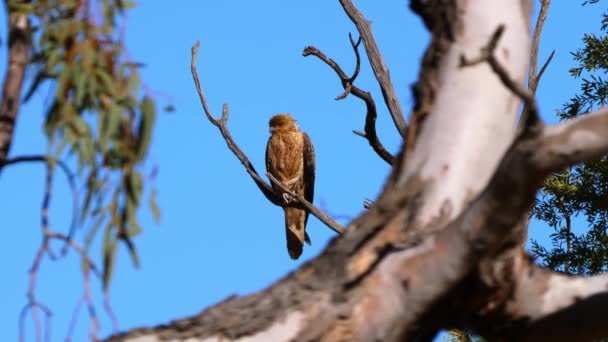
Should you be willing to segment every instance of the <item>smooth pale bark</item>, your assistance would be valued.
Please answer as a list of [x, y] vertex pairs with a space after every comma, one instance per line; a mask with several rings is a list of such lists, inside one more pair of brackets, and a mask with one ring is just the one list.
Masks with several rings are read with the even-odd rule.
[[462, 30], [448, 50], [441, 64], [438, 82], [438, 93], [432, 110], [415, 145], [415, 152], [407, 162], [403, 183], [414, 175], [430, 183], [425, 191], [425, 200], [417, 215], [422, 226], [438, 215], [443, 206], [449, 210], [449, 219], [455, 218], [486, 185], [507, 148], [513, 142], [520, 101], [511, 91], [504, 86], [486, 62], [466, 67], [460, 67], [461, 57], [475, 58], [480, 55], [482, 48], [501, 24], [505, 24], [506, 30], [501, 38], [495, 55], [511, 76], [523, 84], [529, 55], [529, 36], [528, 19], [519, 4], [511, 1], [479, 1], [462, 2]]

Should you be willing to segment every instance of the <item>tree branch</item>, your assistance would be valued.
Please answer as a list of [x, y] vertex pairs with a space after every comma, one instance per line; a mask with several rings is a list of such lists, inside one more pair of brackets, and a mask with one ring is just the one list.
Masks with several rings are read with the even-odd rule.
[[[191, 50], [191, 71], [198, 94], [206, 116], [209, 121], [220, 130], [220, 132], [230, 150], [239, 160], [258, 187], [269, 201], [277, 206], [286, 207], [295, 207], [309, 211], [312, 214], [331, 229], [338, 232], [345, 229], [334, 221], [313, 205], [302, 198], [297, 201], [286, 203], [281, 195], [277, 194], [268, 183], [265, 182], [259, 175], [252, 164], [244, 153], [233, 140], [227, 127], [228, 118], [229, 116], [228, 105], [224, 103], [222, 114], [219, 120], [215, 119], [210, 111], [199, 80], [197, 69], [197, 59], [200, 42], [196, 41]], [[309, 210], [314, 207], [314, 211]]]
[[556, 125], [546, 127], [543, 131], [542, 138], [542, 142], [536, 152], [531, 156], [540, 167], [557, 171], [573, 164], [589, 161], [600, 157], [608, 153], [608, 107], [604, 107], [596, 111], [582, 115]]
[[367, 139], [370, 145], [377, 155], [387, 163], [392, 165], [394, 160], [394, 156], [388, 152], [379, 139], [376, 129], [376, 125], [377, 113], [375, 103], [370, 93], [362, 90], [353, 84], [359, 72], [360, 60], [360, 56], [358, 52], [358, 47], [360, 39], [356, 44], [349, 34], [352, 47], [355, 52], [357, 61], [355, 71], [351, 77], [348, 77], [338, 64], [315, 47], [311, 46], [306, 47], [303, 52], [303, 56], [308, 56], [313, 55], [317, 57], [333, 69], [339, 77], [343, 87], [345, 89], [344, 93], [338, 96], [336, 100], [344, 99], [349, 93], [364, 101], [366, 105], [367, 111], [364, 129], [365, 133], [354, 131], [354, 133]]
[[384, 63], [383, 58], [378, 48], [371, 30], [370, 23], [365, 19], [361, 13], [350, 0], [340, 0], [340, 3], [348, 16], [355, 25], [363, 42], [370, 64], [381, 89], [382, 94], [395, 126], [402, 138], [406, 137], [408, 128], [391, 80], [389, 71]]
[[514, 283], [512, 295], [509, 299], [509, 305], [504, 309], [510, 323], [500, 323], [506, 328], [502, 336], [506, 340], [529, 341], [590, 341], [608, 335], [608, 326], [605, 321], [608, 314], [608, 275], [599, 275], [588, 278], [579, 276], [575, 277], [554, 272], [539, 266], [527, 259], [522, 266], [513, 268]]
[[293, 192], [285, 186], [279, 181], [269, 173], [265, 173], [271, 182], [281, 188], [282, 190], [298, 200], [306, 209], [308, 211], [318, 218], [323, 222], [330, 228], [339, 234], [343, 234], [345, 232], [345, 228], [323, 212], [317, 208], [309, 202], [302, 196]]
[[[541, 6], [535, 27], [532, 40], [530, 62], [528, 77], [528, 88], [532, 94], [535, 94], [541, 78], [555, 54], [555, 50], [553, 50], [537, 74], [538, 54], [542, 31], [548, 12], [551, 0], [540, 0]], [[527, 103], [524, 103], [520, 120], [520, 129], [522, 129], [526, 124], [530, 110]]]
[[[38, 162], [44, 163], [47, 165], [54, 164], [58, 165], [65, 175], [72, 194], [72, 218], [67, 238], [71, 240], [73, 237], [76, 231], [78, 223], [78, 212], [79, 194], [77, 189], [75, 177], [67, 164], [60, 160], [44, 155], [30, 155], [28, 156], [20, 156], [9, 159], [0, 160], [0, 170], [7, 166], [23, 163]], [[42, 223], [43, 229], [48, 228], [48, 218], [44, 217], [48, 214], [48, 209], [47, 212], [43, 211]], [[66, 255], [68, 247], [68, 243], [67, 240], [61, 252], [61, 257]], [[50, 188], [46, 188], [45, 199], [48, 200], [48, 196], [50, 196]], [[47, 172], [47, 177], [52, 176], [52, 172]], [[53, 259], [54, 255], [50, 255]]]
[[555, 52], [554, 49], [541, 69], [541, 70], [537, 75], [538, 52], [539, 50], [540, 40], [545, 21], [547, 17], [551, 0], [540, 0], [541, 5], [535, 28], [533, 35], [531, 48], [530, 63], [528, 78], [528, 87], [532, 93], [535, 93], [543, 73], [550, 62]]
[[[8, 64], [2, 90], [2, 98], [0, 102], [0, 162], [7, 158], [11, 143], [15, 124], [19, 110], [23, 82], [26, 69], [29, 62], [31, 48], [31, 41], [30, 22], [27, 14], [23, 13], [13, 8], [10, 1], [5, 0], [5, 4], [8, 10], [9, 23], [8, 46]], [[21, 1], [14, 1], [18, 3]]]

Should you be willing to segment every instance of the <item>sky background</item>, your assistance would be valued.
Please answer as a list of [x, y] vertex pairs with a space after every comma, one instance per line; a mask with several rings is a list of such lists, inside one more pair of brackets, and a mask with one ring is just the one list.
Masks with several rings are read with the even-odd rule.
[[[316, 0], [304, 1], [215, 1], [185, 0], [170, 5], [160, 1], [143, 1], [127, 15], [127, 45], [132, 58], [147, 64], [141, 75], [160, 105], [174, 104], [176, 112], [159, 115], [148, 164], [161, 166], [156, 181], [162, 213], [161, 224], [155, 224], [146, 206], [139, 212], [145, 231], [136, 240], [142, 267], [134, 270], [124, 249], [120, 250], [111, 288], [111, 304], [122, 330], [138, 326], [149, 326], [192, 315], [230, 295], [250, 293], [262, 289], [310, 259], [315, 257], [335, 234], [313, 217], [307, 225], [312, 241], [298, 261], [292, 261], [286, 252], [282, 210], [267, 201], [226, 146], [218, 131], [205, 118], [190, 75], [190, 47], [201, 39], [198, 62], [200, 79], [213, 112], [220, 116], [222, 103], [230, 104], [229, 127], [233, 137], [260, 172], [264, 169], [264, 154], [268, 133], [267, 120], [277, 112], [291, 112], [315, 145], [317, 164], [315, 204], [345, 224], [361, 212], [364, 198], [375, 198], [390, 169], [353, 130], [363, 130], [365, 106], [356, 97], [335, 102], [334, 98], [343, 92], [335, 72], [314, 57], [301, 57], [304, 46], [313, 45], [338, 62], [350, 74], [355, 62], [347, 33], [356, 31], [337, 1]], [[0, 216], [2, 220], [0, 304], [0, 341], [17, 341], [19, 312], [27, 302], [28, 270], [41, 239], [39, 216], [45, 171], [43, 165], [26, 164], [4, 169], [0, 177]], [[556, 122], [555, 111], [578, 90], [579, 81], [569, 78], [568, 69], [574, 65], [570, 53], [580, 46], [583, 33], [599, 32], [601, 5], [580, 7], [580, 1], [554, 1], [546, 23], [539, 56], [542, 63], [553, 48], [557, 53], [541, 82], [537, 95], [543, 116], [548, 122]], [[430, 38], [419, 18], [412, 14], [403, 0], [359, 1], [355, 3], [370, 21], [405, 113], [413, 106], [409, 86], [416, 80], [421, 56]], [[38, 277], [37, 298], [53, 310], [51, 340], [64, 341], [74, 308], [84, 293], [79, 257], [73, 252], [60, 262], [44, 261]], [[22, 107], [11, 152], [12, 156], [46, 153], [46, 141], [41, 131], [45, 95], [39, 93], [33, 101]], [[393, 153], [398, 150], [399, 140], [365, 56], [356, 85], [372, 92], [379, 108], [378, 131], [383, 142]], [[67, 231], [71, 213], [70, 190], [62, 174], [56, 174], [50, 216], [53, 230]], [[95, 281], [92, 285], [104, 337], [112, 332], [112, 326], [101, 305], [101, 284]], [[80, 311], [73, 341], [87, 340], [88, 317], [85, 309]], [[534, 221], [529, 236], [547, 243], [549, 228]], [[32, 321], [28, 318], [26, 341], [34, 340]], [[2, 39], [0, 61], [6, 61], [6, 39]], [[100, 260], [101, 251], [94, 251], [93, 258]], [[77, 238], [82, 239], [87, 230], [83, 227]], [[7, 27], [3, 12], [0, 21]]]

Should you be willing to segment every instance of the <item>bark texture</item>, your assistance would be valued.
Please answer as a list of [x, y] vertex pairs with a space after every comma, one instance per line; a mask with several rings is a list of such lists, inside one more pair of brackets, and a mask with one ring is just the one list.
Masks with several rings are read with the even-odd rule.
[[[527, 213], [537, 190], [547, 175], [568, 165], [598, 157], [608, 152], [608, 108], [556, 126], [545, 126], [537, 115], [533, 98], [523, 86], [529, 56], [531, 1], [501, 2], [482, 0], [411, 0], [411, 8], [422, 16], [433, 37], [423, 61], [419, 80], [414, 89], [416, 100], [412, 119], [417, 121], [415, 139], [404, 144], [382, 193], [370, 209], [350, 224], [343, 235], [333, 239], [319, 256], [265, 290], [243, 297], [232, 297], [194, 316], [154, 327], [137, 329], [111, 337], [107, 341], [397, 341], [431, 340], [441, 328], [469, 328], [492, 341], [578, 341], [608, 335], [607, 302], [608, 277], [579, 278], [560, 275], [534, 265], [521, 247], [526, 239]], [[518, 110], [522, 99], [531, 112], [520, 133], [516, 133]]]
[[31, 51], [31, 36], [29, 19], [26, 14], [14, 10], [6, 3], [9, 18], [8, 37], [8, 58], [8, 63], [2, 89], [2, 98], [0, 104], [0, 163], [6, 160], [8, 155], [12, 140], [15, 123], [18, 115], [22, 88], [26, 68], [28, 64]]

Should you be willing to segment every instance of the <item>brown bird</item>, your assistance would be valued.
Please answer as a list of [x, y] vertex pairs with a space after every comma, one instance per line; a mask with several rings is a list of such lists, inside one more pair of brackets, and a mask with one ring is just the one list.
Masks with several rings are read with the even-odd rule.
[[[266, 152], [266, 168], [269, 173], [294, 193], [304, 196], [307, 201], [312, 202], [314, 195], [315, 165], [315, 159], [313, 146], [307, 134], [301, 131], [296, 124], [296, 120], [289, 114], [279, 114], [272, 117], [269, 122], [269, 128], [271, 135], [267, 143]], [[301, 255], [304, 241], [310, 245], [310, 239], [305, 230], [309, 212], [296, 208], [284, 207], [285, 224], [287, 239], [287, 248], [291, 258], [296, 259]], [[293, 200], [288, 194], [284, 193], [283, 196], [287, 202]], [[273, 188], [279, 193], [283, 192], [277, 185], [273, 184]]]

